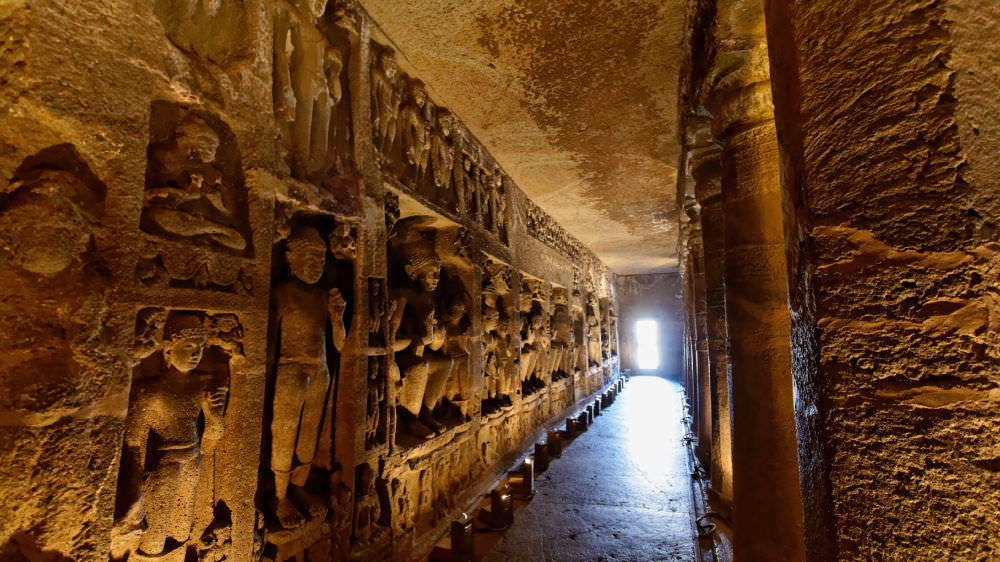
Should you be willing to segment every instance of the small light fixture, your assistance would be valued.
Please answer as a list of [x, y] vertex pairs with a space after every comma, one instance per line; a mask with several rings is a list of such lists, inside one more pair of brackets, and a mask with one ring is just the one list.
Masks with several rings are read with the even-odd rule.
[[[562, 449], [562, 438], [558, 431], [547, 431], [547, 445], [548, 453], [550, 458], [557, 458], [561, 457]], [[573, 421], [571, 420], [567, 420], [567, 424]]]
[[563, 433], [567, 440], [575, 438], [578, 433], [577, 422], [574, 418], [568, 418], [566, 421], [566, 428]]
[[474, 554], [473, 519], [466, 513], [462, 513], [462, 515], [458, 520], [452, 521], [450, 530], [451, 544], [450, 560], [453, 562], [474, 562]]
[[490, 527], [495, 530], [504, 530], [510, 527], [513, 522], [513, 499], [510, 492], [508, 483], [504, 483], [499, 487], [491, 491]]
[[[549, 445], [546, 443], [536, 443], [534, 449], [535, 469], [540, 473], [548, 469], [550, 460]], [[549, 437], [550, 441], [551, 437]]]
[[533, 481], [534, 483], [534, 463], [532, 457], [528, 456], [515, 471], [511, 473], [509, 478], [511, 493], [516, 499], [524, 500], [528, 500], [532, 498], [534, 494]]

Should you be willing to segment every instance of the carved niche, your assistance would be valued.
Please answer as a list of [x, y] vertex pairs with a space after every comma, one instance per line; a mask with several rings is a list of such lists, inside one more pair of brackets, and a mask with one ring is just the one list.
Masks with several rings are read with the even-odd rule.
[[389, 333], [393, 344], [395, 367], [398, 402], [397, 443], [405, 447], [414, 445], [463, 421], [465, 412], [448, 398], [458, 399], [448, 391], [457, 387], [464, 400], [463, 381], [451, 384], [451, 376], [462, 376], [462, 369], [468, 370], [468, 292], [464, 274], [457, 265], [465, 262], [455, 244], [441, 243], [450, 233], [434, 226], [437, 221], [431, 217], [415, 216], [400, 220], [394, 227], [389, 243], [390, 297], [393, 302]]
[[70, 144], [52, 146], [24, 160], [0, 194], [0, 277], [3, 287], [3, 306], [0, 312], [0, 346], [0, 382], [5, 390], [0, 398], [0, 411], [13, 412], [31, 425], [68, 408], [79, 407], [95, 398], [112, 375], [121, 370], [103, 349], [106, 339], [104, 332], [111, 275], [94, 234], [104, 213], [106, 189]]
[[352, 38], [358, 34], [356, 16], [339, 2], [324, 2], [326, 12], [318, 4], [307, 9], [291, 10], [276, 7], [273, 17], [273, 112], [282, 140], [285, 161], [293, 178], [320, 186], [338, 197], [352, 198], [358, 178], [353, 157], [351, 103], [347, 70], [352, 52]]
[[546, 282], [526, 276], [522, 276], [521, 291], [519, 300], [520, 320], [520, 352], [519, 361], [521, 393], [525, 397], [536, 393], [547, 387], [549, 352], [551, 345], [551, 336], [549, 330], [549, 307]]
[[366, 449], [373, 449], [387, 442], [389, 430], [391, 425], [388, 410], [389, 359], [383, 355], [368, 357], [368, 364], [365, 443]]
[[513, 326], [514, 308], [512, 282], [512, 268], [501, 262], [487, 258], [483, 266], [481, 298], [482, 302], [482, 334], [481, 339], [484, 375], [484, 394], [481, 406], [482, 415], [491, 415], [513, 406], [512, 396], [516, 393], [517, 375], [514, 364], [514, 355]]
[[552, 296], [551, 333], [552, 333], [549, 368], [553, 382], [564, 379], [570, 376], [572, 372], [572, 351], [574, 343], [574, 337], [572, 327], [572, 320], [569, 308], [569, 294], [568, 289], [561, 287], [553, 287]]
[[587, 350], [588, 362], [590, 367], [598, 367], [602, 366], [601, 315], [599, 301], [597, 295], [592, 291], [588, 291], [586, 299], [586, 328], [588, 345]]
[[354, 308], [355, 264], [357, 245], [357, 226], [345, 220], [322, 215], [301, 214], [293, 217], [288, 239], [277, 241], [273, 290], [268, 364], [272, 370], [269, 374], [267, 420], [262, 448], [264, 456], [258, 494], [268, 521], [267, 550], [282, 560], [309, 551], [308, 559], [316, 558], [324, 545], [346, 544], [346, 537], [334, 534], [350, 507], [340, 501], [343, 484], [333, 440], [337, 411], [337, 380], [343, 364], [342, 356], [351, 326]]
[[193, 554], [199, 559], [219, 559], [226, 556], [231, 543], [229, 510], [217, 495], [215, 454], [217, 446], [224, 435], [231, 360], [242, 356], [242, 325], [235, 314], [209, 314], [201, 311], [146, 308], [138, 315], [133, 356], [137, 364], [134, 370], [119, 478], [111, 556], [113, 560], [182, 559]]
[[354, 527], [352, 537], [352, 548], [354, 552], [363, 551], [372, 547], [379, 547], [389, 533], [384, 512], [388, 506], [384, 505], [383, 495], [379, 493], [379, 479], [374, 469], [367, 463], [363, 463], [356, 468], [355, 473], [356, 478], [354, 514]]
[[[253, 256], [250, 242], [246, 192], [240, 156], [233, 133], [223, 121], [206, 111], [185, 108], [176, 104], [158, 101], [151, 105], [150, 138], [141, 224], [141, 230], [165, 239], [182, 242], [189, 246], [204, 247], [211, 251], [241, 256]], [[164, 249], [163, 254], [174, 251], [184, 251], [173, 247]]]

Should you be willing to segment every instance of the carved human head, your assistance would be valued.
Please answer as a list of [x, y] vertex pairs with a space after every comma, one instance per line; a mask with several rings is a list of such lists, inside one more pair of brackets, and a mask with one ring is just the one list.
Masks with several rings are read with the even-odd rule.
[[305, 7], [313, 18], [318, 18], [324, 14], [328, 1], [329, 0], [304, 0]]
[[300, 280], [308, 284], [316, 284], [323, 275], [325, 264], [326, 245], [316, 229], [309, 226], [296, 228], [291, 234], [287, 242], [286, 261], [287, 259], [292, 274]]
[[355, 260], [357, 253], [357, 241], [356, 230], [351, 224], [344, 222], [338, 222], [328, 236], [329, 247], [331, 252], [337, 259], [346, 260]]
[[398, 67], [394, 54], [390, 49], [382, 52], [379, 61], [379, 65], [383, 74], [391, 80], [396, 78]]
[[178, 124], [175, 131], [175, 140], [178, 150], [192, 160], [197, 162], [208, 163], [214, 162], [220, 142], [219, 136], [213, 128], [201, 118], [193, 114], [188, 114]]
[[439, 129], [443, 135], [447, 137], [452, 135], [454, 128], [454, 117], [447, 109], [439, 108], [437, 114], [437, 120]]
[[552, 293], [552, 303], [555, 305], [562, 305], [564, 306], [568, 304], [568, 297], [567, 293], [565, 289], [555, 289]]
[[526, 287], [522, 286], [522, 290], [519, 294], [519, 310], [526, 312], [531, 309], [532, 301], [532, 294], [530, 290], [526, 290]]
[[179, 372], [186, 373], [193, 371], [200, 363], [207, 343], [208, 335], [204, 317], [198, 313], [188, 312], [174, 312], [169, 315], [164, 334], [163, 349], [164, 359], [168, 365]]
[[88, 188], [82, 180], [70, 173], [62, 170], [42, 169], [34, 172], [13, 186], [13, 192], [0, 210], [0, 248], [10, 252], [13, 264], [32, 273], [44, 275], [56, 274], [67, 269], [87, 250], [90, 239], [90, 230], [85, 211], [77, 203], [86, 193]]
[[465, 315], [467, 308], [464, 296], [460, 294], [455, 294], [449, 299], [447, 313], [448, 318], [452, 320], [457, 320]]
[[408, 84], [409, 93], [413, 102], [417, 107], [422, 108], [427, 104], [428, 97], [425, 85], [421, 80], [415, 79], [411, 79]]
[[543, 327], [545, 321], [544, 316], [540, 310], [539, 310], [532, 313], [530, 319], [530, 324], [532, 329], [537, 330]]
[[440, 261], [434, 253], [423, 252], [411, 254], [405, 266], [405, 270], [408, 277], [422, 288], [425, 292], [431, 292], [435, 291], [440, 280]]

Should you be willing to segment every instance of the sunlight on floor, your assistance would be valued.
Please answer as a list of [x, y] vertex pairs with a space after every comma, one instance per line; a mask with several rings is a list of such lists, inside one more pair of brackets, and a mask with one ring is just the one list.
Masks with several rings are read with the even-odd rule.
[[684, 460], [682, 454], [678, 449], [680, 434], [679, 405], [675, 388], [676, 384], [662, 378], [651, 376], [637, 376], [630, 379], [628, 399], [623, 413], [628, 431], [626, 437], [631, 461], [648, 479], [653, 480], [664, 476], [676, 468], [677, 463]]

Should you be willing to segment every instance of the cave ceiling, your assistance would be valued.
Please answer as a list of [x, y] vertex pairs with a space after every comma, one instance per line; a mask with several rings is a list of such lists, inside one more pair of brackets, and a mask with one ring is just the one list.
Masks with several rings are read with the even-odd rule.
[[676, 102], [684, 19], [683, 0], [617, 0], [600, 2], [561, 0], [362, 0], [377, 26], [376, 39], [398, 50], [401, 67], [426, 81], [434, 101], [451, 109], [485, 145], [526, 194], [621, 275], [674, 270], [677, 239], [675, 188], [678, 157]]

